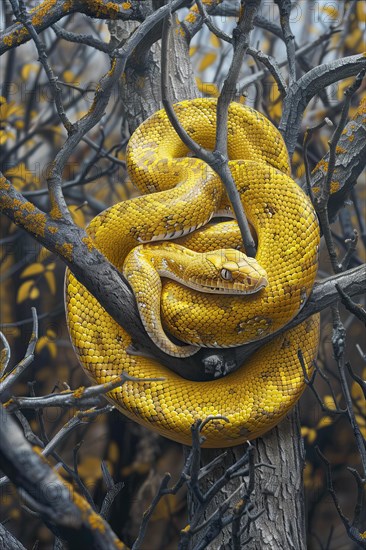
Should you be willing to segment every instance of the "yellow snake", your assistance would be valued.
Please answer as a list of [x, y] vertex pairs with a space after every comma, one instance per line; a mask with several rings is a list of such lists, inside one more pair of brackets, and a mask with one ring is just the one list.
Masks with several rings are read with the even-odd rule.
[[[191, 346], [230, 347], [260, 339], [279, 330], [296, 315], [310, 294], [316, 276], [319, 230], [316, 215], [308, 198], [291, 178], [287, 152], [280, 133], [262, 114], [233, 102], [229, 108], [228, 131], [229, 166], [242, 199], [243, 205], [258, 242], [257, 260], [244, 265], [244, 279], [249, 279], [249, 295], [206, 293], [186, 287], [174, 280], [163, 279], [161, 295], [161, 314], [164, 328], [170, 334]], [[195, 420], [218, 414], [226, 418], [206, 423], [203, 433], [206, 447], [224, 447], [236, 445], [259, 436], [277, 424], [299, 398], [305, 386], [303, 373], [297, 354], [301, 348], [306, 366], [310, 370], [318, 345], [319, 320], [316, 316], [276, 337], [257, 351], [236, 371], [222, 378], [207, 382], [194, 382], [183, 378], [150, 358], [129, 355], [126, 351], [131, 342], [129, 334], [116, 323], [71, 273], [66, 274], [66, 308], [70, 334], [81, 363], [93, 380], [99, 383], [108, 382], [123, 371], [138, 379], [161, 377], [165, 380], [153, 382], [127, 382], [109, 394], [114, 403], [125, 415], [171, 439], [187, 444], [191, 443], [191, 427]], [[219, 178], [203, 161], [191, 157], [162, 110], [155, 113], [136, 130], [129, 142], [127, 159], [130, 176], [143, 195], [114, 205], [93, 219], [87, 229], [99, 250], [122, 272], [127, 255], [133, 261], [124, 273], [134, 285], [140, 312], [153, 307], [151, 300], [159, 300], [160, 283], [152, 284], [149, 273], [155, 261], [163, 265], [162, 273], [167, 267], [179, 270], [192, 260], [193, 253], [181, 251], [182, 246], [207, 255], [216, 249], [228, 249], [228, 257], [220, 250], [222, 265], [215, 259], [222, 281], [237, 277], [238, 265], [246, 259], [239, 251], [241, 240], [235, 220], [206, 225], [213, 216], [229, 211], [227, 199]], [[175, 112], [186, 131], [203, 147], [214, 149], [216, 121], [216, 99], [194, 99], [175, 104]], [[175, 242], [163, 243], [167, 260], [156, 243], [141, 246], [141, 243], [168, 239]], [[140, 264], [140, 251], [148, 258], [155, 256], [145, 274], [146, 263]], [[171, 339], [163, 333], [164, 346]], [[157, 320], [158, 341], [162, 330]], [[149, 334], [157, 334], [153, 326]]]

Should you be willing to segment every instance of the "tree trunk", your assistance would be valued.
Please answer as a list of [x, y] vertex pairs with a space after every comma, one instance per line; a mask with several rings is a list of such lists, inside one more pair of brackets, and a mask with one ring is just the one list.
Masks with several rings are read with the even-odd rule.
[[[297, 408], [274, 429], [266, 435], [253, 442], [256, 449], [255, 464], [266, 463], [256, 469], [256, 478], [255, 493], [252, 498], [256, 511], [263, 510], [262, 515], [251, 525], [249, 534], [252, 539], [245, 548], [258, 550], [262, 548], [302, 550], [306, 548], [303, 483], [304, 454], [300, 431]], [[160, 82], [160, 43], [155, 43], [149, 53], [139, 58], [140, 65], [129, 67], [121, 87], [120, 96], [131, 132], [146, 118], [161, 107]], [[171, 100], [176, 101], [197, 97], [198, 93], [188, 54], [188, 47], [181, 33], [172, 32], [174, 47], [171, 52]], [[110, 26], [112, 39], [126, 39], [134, 27], [134, 23], [113, 22]], [[206, 513], [208, 518], [238, 485], [237, 478], [224, 488], [212, 502]], [[221, 468], [226, 470], [242, 455], [243, 447], [239, 446], [226, 450], [227, 455]], [[208, 547], [212, 549], [229, 548], [230, 528], [228, 528]], [[203, 449], [202, 454], [203, 464], [206, 464], [224, 451], [220, 449]], [[211, 475], [203, 480], [204, 485], [210, 487], [218, 474], [215, 470]], [[188, 502], [188, 523], [193, 503]]]
[[[255, 486], [254, 493], [251, 498], [254, 508], [251, 513], [255, 515], [259, 510], [264, 512], [250, 525], [249, 532], [243, 535], [243, 539], [251, 539], [244, 547], [249, 550], [259, 550], [266, 548], [273, 550], [305, 550], [306, 544], [305, 518], [303, 484], [304, 449], [302, 443], [297, 406], [277, 427], [264, 436], [252, 442], [256, 450], [255, 457], [255, 464], [264, 464], [256, 469]], [[215, 479], [241, 457], [244, 451], [244, 446], [239, 446], [229, 449], [202, 449], [202, 461], [205, 465], [226, 450], [227, 455], [221, 466], [203, 480], [203, 490], [207, 489], [214, 483]], [[238, 488], [238, 480], [234, 479], [215, 497], [206, 511], [203, 521], [211, 516], [228, 496]], [[219, 536], [207, 548], [213, 550], [230, 548], [229, 543], [231, 534], [229, 526], [222, 531]], [[189, 511], [194, 504], [189, 501]], [[200, 536], [196, 537], [195, 543], [199, 542]], [[238, 502], [239, 497], [233, 503]]]

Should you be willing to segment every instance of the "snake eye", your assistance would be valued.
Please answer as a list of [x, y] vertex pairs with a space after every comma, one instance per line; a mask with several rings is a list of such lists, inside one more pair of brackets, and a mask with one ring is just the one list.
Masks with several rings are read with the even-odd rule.
[[221, 277], [225, 280], [232, 280], [232, 273], [227, 269], [223, 268], [221, 271]]

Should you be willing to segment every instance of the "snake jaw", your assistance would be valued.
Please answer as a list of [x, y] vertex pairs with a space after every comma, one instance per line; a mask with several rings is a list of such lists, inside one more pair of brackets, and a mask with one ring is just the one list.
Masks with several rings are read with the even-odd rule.
[[261, 279], [253, 288], [249, 288], [248, 285], [242, 284], [233, 284], [230, 286], [224, 287], [222, 281], [219, 282], [221, 286], [217, 286], [218, 280], [212, 281], [212, 285], [210, 285], [200, 279], [194, 280], [190, 279], [187, 285], [191, 288], [200, 292], [207, 293], [230, 295], [248, 295], [256, 293], [265, 288], [268, 284], [267, 279]]
[[187, 285], [201, 292], [244, 295], [256, 293], [268, 285], [268, 281], [266, 272], [254, 258], [250, 258], [240, 251], [233, 249], [221, 249], [202, 254], [197, 264], [193, 262], [186, 274], [187, 281]]

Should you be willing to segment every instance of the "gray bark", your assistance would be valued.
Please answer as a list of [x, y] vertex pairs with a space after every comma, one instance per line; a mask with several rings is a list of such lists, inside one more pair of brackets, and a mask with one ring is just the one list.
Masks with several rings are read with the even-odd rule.
[[0, 548], [2, 548], [8, 550], [26, 550], [26, 549], [20, 542], [0, 523]]
[[[263, 437], [259, 438], [253, 442], [256, 452], [256, 464], [266, 464], [256, 469], [255, 493], [251, 500], [255, 506], [253, 513], [264, 511], [250, 526], [248, 532], [244, 534], [244, 539], [251, 538], [250, 542], [245, 545], [245, 549], [254, 550], [261, 550], [265, 548], [272, 550], [305, 550], [306, 546], [305, 516], [303, 484], [304, 452], [300, 430], [298, 408], [296, 408], [276, 427]], [[244, 452], [244, 446], [238, 446], [230, 449], [226, 449], [227, 455], [222, 466], [205, 478], [205, 483], [207, 487], [211, 486], [219, 475], [236, 461]], [[207, 509], [202, 521], [210, 517], [228, 496], [237, 489], [239, 480], [235, 479], [226, 486], [224, 491], [220, 492]], [[230, 526], [224, 528], [220, 535], [208, 548], [212, 550], [227, 550], [231, 548], [229, 541], [231, 536]], [[222, 453], [223, 449], [204, 449], [203, 454], [204, 462], [207, 463]], [[238, 498], [232, 502], [238, 502]]]
[[358, 54], [329, 62], [315, 67], [306, 73], [296, 82], [291, 87], [288, 91], [283, 103], [283, 112], [279, 127], [282, 134], [291, 157], [295, 149], [303, 115], [305, 109], [311, 99], [324, 88], [341, 80], [356, 75], [366, 67], [366, 57], [362, 54]]
[[[130, 62], [125, 71], [125, 78], [120, 88], [120, 96], [125, 117], [131, 133], [147, 118], [157, 110], [162, 108], [161, 97], [160, 72], [160, 58], [161, 54], [160, 41], [156, 42], [149, 48], [152, 37], [148, 37], [147, 41], [139, 46], [139, 52], [132, 56]], [[178, 101], [197, 97], [199, 93], [195, 84], [195, 80], [188, 53], [189, 48], [185, 39], [180, 33], [175, 33], [173, 28], [172, 36], [174, 36], [174, 46], [170, 52], [171, 66], [175, 69], [170, 78], [170, 96], [173, 103]], [[119, 42], [127, 39], [137, 26], [135, 22], [112, 22], [110, 26], [112, 40]], [[177, 25], [176, 19], [173, 26]]]

